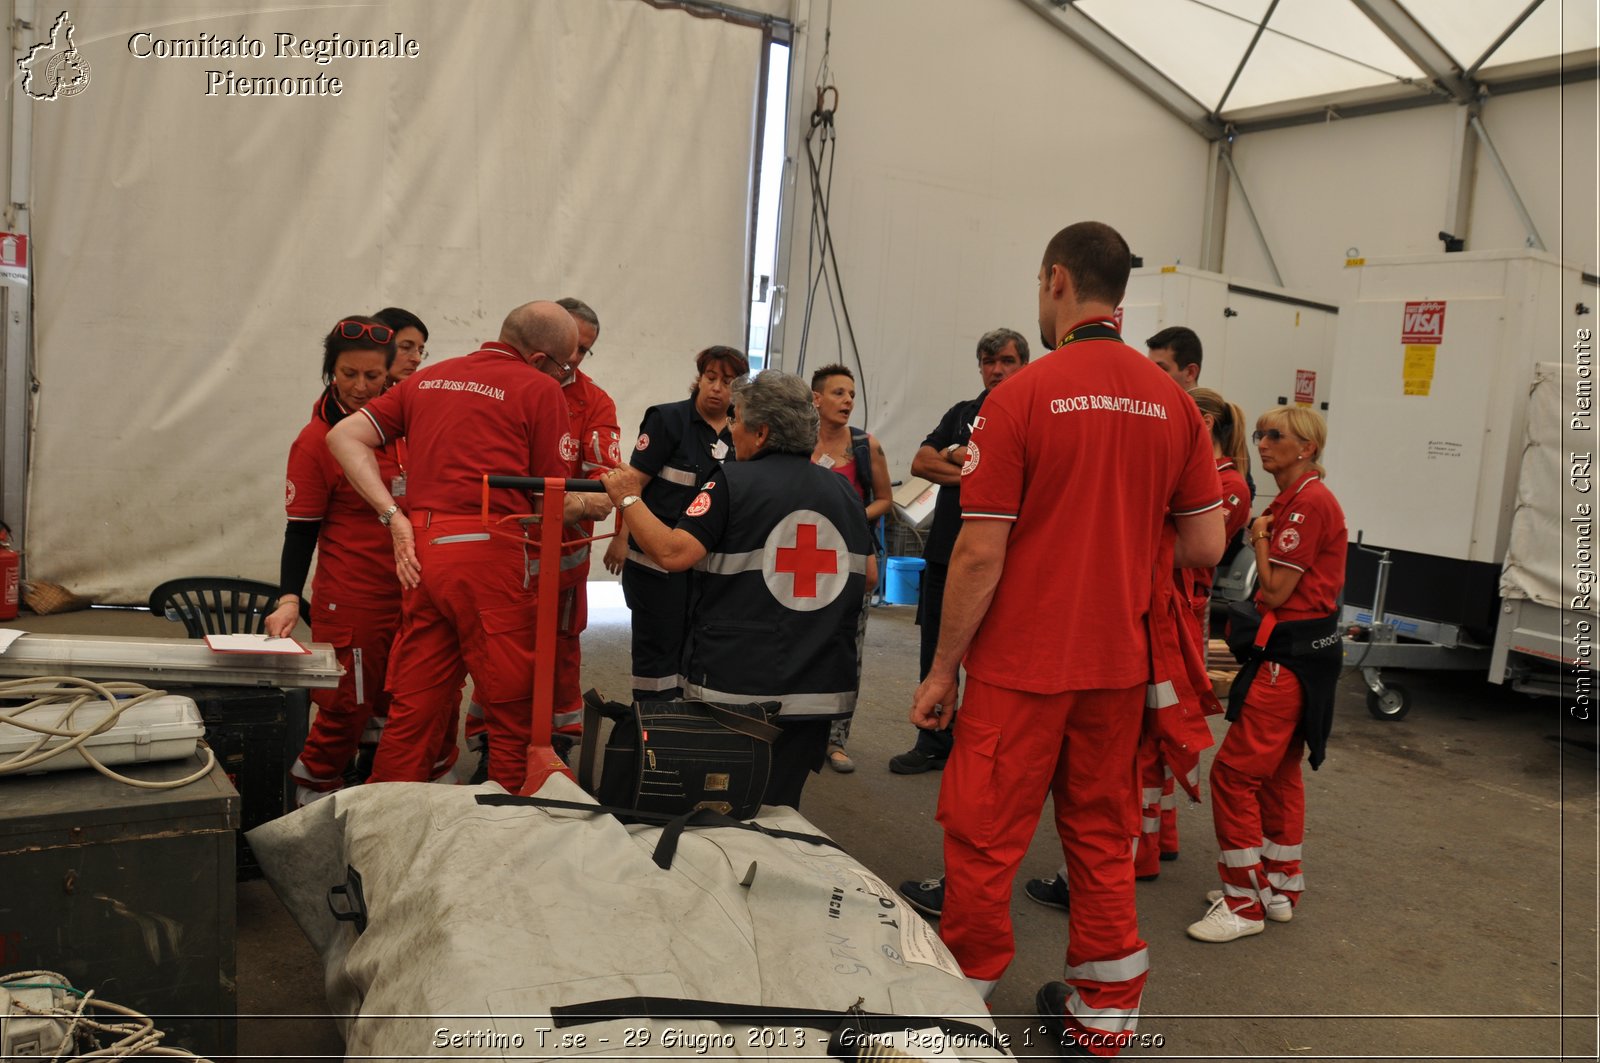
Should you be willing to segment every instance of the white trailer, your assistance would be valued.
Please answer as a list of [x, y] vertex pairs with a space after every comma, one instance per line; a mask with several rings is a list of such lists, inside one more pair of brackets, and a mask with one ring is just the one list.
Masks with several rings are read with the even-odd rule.
[[1591, 394], [1592, 372], [1571, 358], [1567, 362], [1538, 364], [1529, 394], [1527, 441], [1523, 452], [1508, 548], [1500, 582], [1501, 603], [1489, 667], [1489, 680], [1526, 692], [1570, 698], [1580, 719], [1593, 719], [1594, 673], [1593, 634], [1600, 622], [1600, 594], [1596, 594], [1593, 539], [1595, 496], [1593, 427], [1573, 429], [1573, 424], [1595, 424], [1594, 417], [1572, 416], [1580, 408], [1575, 397]]
[[1380, 718], [1399, 719], [1410, 707], [1404, 690], [1382, 680], [1382, 668], [1486, 669], [1503, 616], [1501, 597], [1530, 417], [1529, 388], [1536, 363], [1564, 356], [1574, 334], [1594, 321], [1596, 279], [1545, 253], [1519, 251], [1437, 254], [1353, 263], [1337, 337], [1333, 386], [1341, 401], [1331, 414], [1327, 466], [1352, 536], [1346, 585], [1345, 620], [1362, 634], [1346, 643], [1346, 666], [1360, 668], [1369, 687], [1369, 709]]

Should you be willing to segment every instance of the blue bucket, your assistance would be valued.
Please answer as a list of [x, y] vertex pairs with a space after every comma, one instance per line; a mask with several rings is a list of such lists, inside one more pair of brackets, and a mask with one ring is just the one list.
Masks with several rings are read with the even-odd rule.
[[888, 557], [887, 562], [887, 572], [884, 599], [886, 603], [900, 605], [917, 605], [919, 600], [920, 573], [926, 565], [922, 558], [910, 557]]

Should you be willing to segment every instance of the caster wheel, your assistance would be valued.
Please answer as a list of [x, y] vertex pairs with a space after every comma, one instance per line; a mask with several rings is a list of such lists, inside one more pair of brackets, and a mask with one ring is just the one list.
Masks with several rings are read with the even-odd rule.
[[1409, 693], [1402, 685], [1387, 682], [1383, 695], [1377, 695], [1369, 690], [1367, 694], [1367, 706], [1371, 715], [1377, 719], [1391, 722], [1400, 720], [1408, 714], [1411, 704]]

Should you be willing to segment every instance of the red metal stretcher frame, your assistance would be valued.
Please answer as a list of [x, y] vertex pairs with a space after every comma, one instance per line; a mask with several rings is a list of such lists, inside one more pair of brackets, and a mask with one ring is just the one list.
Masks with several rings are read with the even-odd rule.
[[[614, 532], [573, 540], [562, 539], [562, 515], [566, 493], [605, 493], [598, 480], [529, 477], [485, 474], [483, 478], [481, 519], [487, 533], [536, 546], [538, 558], [559, 558], [563, 547], [573, 547], [611, 538]], [[552, 743], [560, 565], [540, 563], [537, 584], [537, 600], [535, 640], [535, 672], [532, 685], [532, 717], [525, 780], [519, 794], [526, 797], [535, 793], [552, 775], [561, 774], [576, 780], [570, 768], [555, 754]], [[489, 492], [491, 488], [509, 488], [541, 493], [537, 542], [521, 532], [507, 532], [494, 525], [509, 520], [520, 520], [529, 515], [514, 515], [492, 523], [489, 514]]]

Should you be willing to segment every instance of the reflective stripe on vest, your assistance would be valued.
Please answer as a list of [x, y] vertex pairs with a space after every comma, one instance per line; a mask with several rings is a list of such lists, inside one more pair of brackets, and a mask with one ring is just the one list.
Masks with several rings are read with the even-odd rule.
[[671, 466], [663, 466], [656, 476], [665, 481], [687, 487], [699, 487], [702, 481], [700, 474], [692, 469], [686, 470]]
[[630, 546], [627, 551], [627, 559], [647, 569], [666, 574], [666, 570], [640, 551]]
[[634, 675], [629, 678], [633, 689], [651, 691], [661, 691], [679, 688], [683, 686], [682, 677], [676, 674], [666, 676], [649, 677]]
[[770, 701], [782, 703], [779, 715], [843, 715], [855, 712], [858, 694], [854, 691], [827, 693], [774, 694], [724, 692], [687, 682], [684, 686], [685, 697], [734, 704]]
[[[749, 572], [762, 572], [765, 550], [753, 550], [739, 553], [708, 553], [695, 565], [696, 569], [718, 575], [734, 575]], [[867, 556], [851, 554], [848, 558], [848, 571], [852, 574], [865, 574]]]

